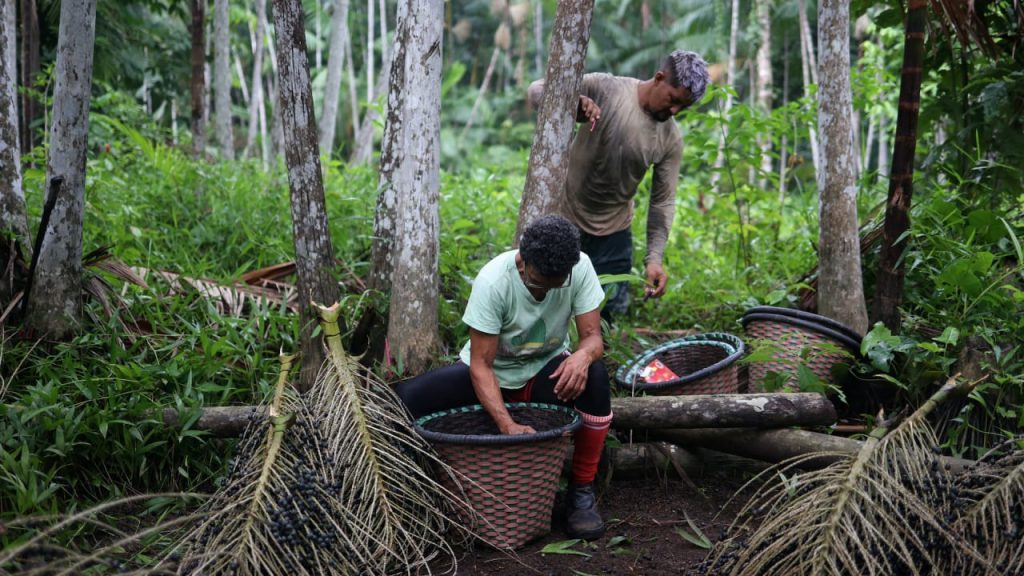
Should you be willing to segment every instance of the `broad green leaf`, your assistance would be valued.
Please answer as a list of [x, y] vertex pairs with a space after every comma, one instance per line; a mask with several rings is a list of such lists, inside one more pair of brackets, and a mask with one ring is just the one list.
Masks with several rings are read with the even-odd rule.
[[578, 550], [573, 550], [572, 547], [583, 541], [580, 539], [571, 539], [547, 544], [541, 551], [541, 555], [548, 554], [571, 555], [583, 556], [588, 558], [592, 555]]

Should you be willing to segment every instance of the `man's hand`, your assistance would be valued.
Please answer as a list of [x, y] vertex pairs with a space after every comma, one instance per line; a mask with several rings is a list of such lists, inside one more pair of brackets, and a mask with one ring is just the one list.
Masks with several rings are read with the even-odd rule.
[[659, 298], [666, 292], [667, 276], [661, 264], [651, 262], [646, 265], [646, 272], [647, 282], [645, 286], [645, 299], [652, 297]]
[[592, 99], [584, 95], [580, 95], [576, 121], [581, 122], [586, 121], [590, 122], [590, 130], [593, 131], [600, 117], [601, 109]]
[[553, 390], [557, 398], [563, 402], [569, 402], [574, 400], [582, 394], [586, 385], [588, 372], [591, 361], [587, 352], [583, 351], [577, 351], [564, 360], [550, 377], [557, 380]]
[[510, 421], [499, 427], [500, 431], [504, 434], [511, 435], [532, 434], [536, 432], [533, 427], [519, 424], [513, 421]]

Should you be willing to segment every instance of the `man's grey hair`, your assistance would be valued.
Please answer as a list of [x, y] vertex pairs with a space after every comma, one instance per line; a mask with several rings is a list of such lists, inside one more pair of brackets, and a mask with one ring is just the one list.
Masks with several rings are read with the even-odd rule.
[[693, 98], [693, 103], [699, 102], [703, 98], [707, 85], [710, 80], [706, 62], [697, 53], [681, 50], [675, 50], [664, 59], [661, 70], [666, 76], [670, 84], [675, 87], [683, 86], [689, 90]]

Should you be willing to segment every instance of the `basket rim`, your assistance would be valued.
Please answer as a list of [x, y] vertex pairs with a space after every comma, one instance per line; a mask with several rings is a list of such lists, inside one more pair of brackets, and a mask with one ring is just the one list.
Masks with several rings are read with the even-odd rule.
[[851, 339], [858, 343], [864, 336], [852, 328], [834, 319], [821, 315], [801, 310], [775, 306], [768, 306], [766, 305], [753, 307], [747, 310], [743, 315], [754, 314], [777, 314], [803, 320], [817, 323], [846, 335]]
[[501, 434], [458, 434], [438, 432], [426, 429], [423, 425], [430, 421], [456, 413], [479, 412], [484, 411], [482, 404], [474, 404], [435, 412], [416, 419], [413, 426], [415, 431], [427, 441], [444, 444], [483, 445], [503, 445], [533, 443], [558, 438], [575, 431], [584, 423], [576, 411], [561, 405], [533, 402], [519, 402], [511, 403], [507, 402], [503, 404], [509, 409], [518, 408], [530, 408], [565, 412], [573, 418], [571, 422], [557, 428], [531, 434], [519, 434], [515, 435]]
[[[742, 339], [735, 335], [723, 332], [712, 332], [693, 335], [671, 340], [649, 349], [618, 369], [615, 375], [616, 383], [633, 391], [651, 391], [677, 387], [717, 373], [732, 364], [745, 353], [745, 345]], [[654, 383], [639, 382], [635, 375], [640, 367], [648, 363], [656, 356], [668, 350], [694, 344], [719, 346], [730, 352], [726, 357], [711, 365], [676, 379]]]
[[744, 315], [741, 321], [745, 329], [750, 322], [760, 321], [775, 322], [797, 326], [813, 331], [837, 341], [853, 353], [856, 358], [861, 356], [860, 349], [861, 345], [859, 340], [855, 340], [846, 335], [831, 328], [818, 323], [793, 317], [774, 314], [758, 313]]

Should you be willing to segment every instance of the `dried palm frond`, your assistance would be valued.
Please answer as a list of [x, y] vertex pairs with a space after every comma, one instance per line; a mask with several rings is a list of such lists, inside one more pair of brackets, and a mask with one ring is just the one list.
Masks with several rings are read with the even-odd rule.
[[447, 539], [460, 534], [449, 518], [457, 501], [425, 472], [422, 463], [438, 464], [425, 442], [413, 433], [409, 419], [396, 396], [341, 349], [336, 306], [322, 310], [322, 329], [331, 352], [312, 389], [302, 396], [284, 387], [293, 357], [285, 357], [267, 420], [254, 418], [244, 434], [227, 480], [206, 505], [207, 519], [184, 538], [184, 556], [179, 572], [185, 574], [378, 574], [430, 572], [429, 561], [445, 555], [454, 567], [455, 555]]
[[[957, 478], [954, 490], [958, 515], [954, 528], [972, 542], [983, 558], [1001, 574], [1024, 574], [1024, 491], [1024, 450], [1018, 450], [990, 459], [986, 458]], [[949, 574], [965, 574], [976, 573], [976, 564], [972, 558], [953, 555], [950, 560]]]
[[248, 306], [284, 306], [294, 312], [298, 310], [297, 291], [293, 285], [276, 282], [255, 286], [238, 283], [227, 285], [211, 280], [187, 277], [163, 270], [151, 270], [133, 266], [132, 271], [142, 279], [152, 274], [164, 280], [170, 288], [169, 295], [175, 295], [189, 291], [194, 291], [210, 301], [222, 315], [242, 316]]
[[[172, 501], [206, 497], [199, 494], [179, 493], [135, 495], [103, 503], [75, 513], [46, 516], [21, 517], [0, 523], [0, 531], [8, 541], [14, 543], [0, 552], [0, 574], [17, 574], [21, 576], [50, 575], [71, 575], [116, 572], [122, 574], [140, 573], [151, 574], [170, 573], [168, 558], [154, 564], [153, 557], [167, 542], [163, 535], [180, 530], [181, 526], [196, 522], [199, 517], [193, 514], [164, 518], [149, 526], [144, 519], [140, 521], [143, 528], [135, 530], [129, 528], [123, 514], [124, 509], [134, 509], [144, 502], [157, 500]], [[115, 524], [108, 520], [110, 514], [120, 510], [123, 516]], [[76, 536], [69, 541], [67, 535], [72, 533]]]
[[875, 429], [857, 454], [849, 455], [824, 469], [804, 472], [796, 469], [804, 461], [822, 454], [806, 455], [763, 472], [759, 479], [780, 477], [783, 481], [765, 483], [748, 502], [730, 528], [728, 537], [714, 547], [703, 567], [707, 574], [754, 575], [787, 574], [891, 576], [898, 574], [935, 574], [944, 551], [975, 557], [984, 564], [971, 546], [960, 540], [940, 511], [949, 508], [951, 480], [933, 450], [936, 440], [926, 420], [927, 414], [959, 387], [952, 378], [935, 395], [890, 433], [887, 422]]

